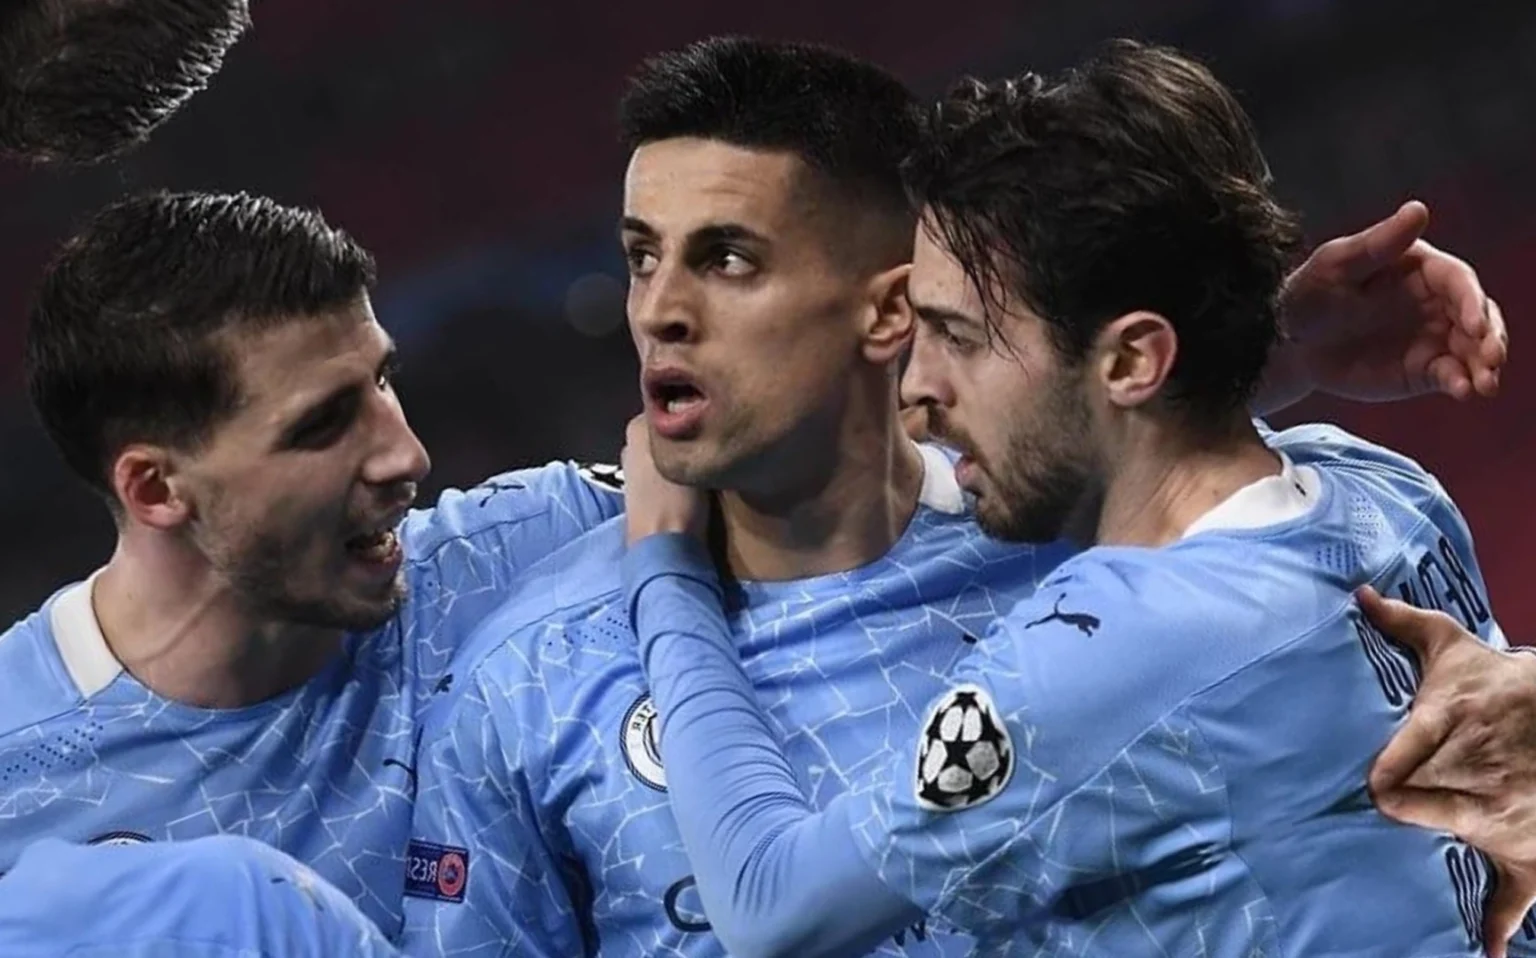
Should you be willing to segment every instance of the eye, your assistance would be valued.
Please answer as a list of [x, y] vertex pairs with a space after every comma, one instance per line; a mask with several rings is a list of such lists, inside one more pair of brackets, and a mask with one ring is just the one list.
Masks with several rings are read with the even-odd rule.
[[357, 416], [360, 397], [356, 391], [350, 391], [319, 407], [303, 419], [288, 435], [288, 444], [291, 448], [313, 450], [327, 448], [347, 433]]
[[951, 324], [943, 320], [934, 320], [925, 324], [949, 351], [962, 355], [973, 353], [981, 344], [965, 335], [957, 334]]
[[657, 264], [657, 257], [648, 250], [641, 247], [630, 247], [625, 253], [627, 265], [632, 277], [646, 277], [655, 271]]
[[757, 268], [756, 264], [740, 252], [729, 249], [723, 249], [716, 255], [714, 269], [722, 275], [731, 278], [739, 278], [748, 276], [755, 272]]
[[391, 356], [381, 367], [377, 374], [375, 383], [376, 387], [382, 391], [391, 388], [400, 370], [399, 360]]

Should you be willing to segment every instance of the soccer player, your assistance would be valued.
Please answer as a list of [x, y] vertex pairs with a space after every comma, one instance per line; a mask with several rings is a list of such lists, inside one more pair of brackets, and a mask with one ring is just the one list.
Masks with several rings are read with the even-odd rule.
[[0, 883], [0, 953], [10, 958], [107, 957], [117, 958], [395, 958], [398, 954], [350, 900], [302, 864], [254, 840], [232, 836], [218, 836], [171, 843], [83, 846], [47, 839], [33, 844]]
[[[905, 293], [914, 222], [900, 180], [898, 159], [919, 137], [913, 96], [884, 71], [821, 47], [716, 39], [648, 60], [634, 76], [620, 112], [630, 156], [621, 233], [631, 269], [629, 320], [642, 360], [647, 416], [664, 472], [692, 486], [720, 491], [720, 524], [731, 574], [729, 629], [802, 788], [819, 805], [899, 760], [906, 744], [890, 732], [909, 728], [977, 634], [1019, 599], [1063, 556], [1062, 547], [1009, 547], [981, 536], [959, 491], [948, 456], [905, 440], [895, 400], [896, 364], [912, 329]], [[657, 750], [660, 725], [632, 645], [620, 571], [624, 534], [614, 522], [532, 569], [471, 642], [476, 648], [425, 748], [404, 947], [446, 955], [719, 954], [666, 798], [677, 789]], [[881, 953], [964, 954], [971, 942], [914, 914], [881, 935]], [[467, 863], [467, 879], [444, 886], [435, 878], [442, 862]], [[1469, 391], [1491, 371], [1473, 364], [1454, 375]], [[1372, 258], [1397, 259], [1413, 236], [1389, 253], [1375, 233]]]
[[38, 163], [57, 161], [87, 163], [112, 158], [139, 144], [213, 77], [227, 52], [249, 26], [248, 0], [8, 0], [0, 6], [0, 154]]
[[1475, 954], [1487, 872], [1473, 851], [1448, 836], [1400, 827], [1376, 813], [1365, 791], [1365, 770], [1413, 698], [1413, 665], [1360, 617], [1351, 589], [1364, 582], [1459, 607], [1486, 643], [1501, 644], [1463, 520], [1440, 486], [1411, 461], [1325, 426], [1263, 436], [1245, 408], [1277, 335], [1276, 300], [1298, 232], [1268, 191], [1269, 173], [1241, 107], [1204, 68], [1173, 52], [1122, 41], [1062, 78], [963, 83], [941, 106], [908, 181], [924, 208], [908, 289], [921, 325], [903, 394], [930, 409], [934, 433], [963, 453], [955, 472], [985, 529], [1010, 541], [1047, 542], [1064, 535], [1086, 546], [983, 635], [918, 721], [889, 731], [898, 759], [826, 804], [808, 798], [738, 644], [703, 537], [708, 503], [698, 492], [641, 472], [648, 454], [667, 476], [670, 449], [632, 430], [626, 598], [661, 727], [670, 798], [707, 915], [728, 952], [743, 958], [858, 954], [931, 911], [976, 936], [981, 953], [1040, 955]]
[[128, 198], [101, 211], [60, 251], [41, 285], [27, 334], [25, 367], [32, 403], [67, 464], [104, 499], [117, 527], [117, 549], [98, 573], [57, 593], [0, 638], [0, 872], [34, 840], [159, 841], [233, 832], [259, 839], [300, 859], [350, 897], [389, 935], [398, 932], [421, 714], [429, 699], [450, 689], [457, 644], [503, 595], [520, 569], [619, 511], [623, 500], [603, 479], [567, 463], [508, 473], [467, 492], [450, 491], [431, 509], [406, 513], [429, 463], [393, 392], [394, 348], [369, 306], [375, 266], [369, 253], [316, 215], [249, 195], [156, 194]]

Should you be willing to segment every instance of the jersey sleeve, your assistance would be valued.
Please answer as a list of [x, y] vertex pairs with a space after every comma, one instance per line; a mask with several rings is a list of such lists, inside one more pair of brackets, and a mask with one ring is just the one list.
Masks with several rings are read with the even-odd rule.
[[[1181, 669], [1157, 638], [1184, 630], [1153, 621], [1133, 600], [1136, 574], [1072, 560], [984, 635], [910, 734], [911, 746], [888, 778], [853, 789], [816, 812], [805, 802], [735, 654], [707, 555], [679, 537], [656, 537], [640, 542], [625, 560], [632, 617], [649, 681], [664, 722], [661, 742], [674, 810], [711, 921], [732, 953], [784, 956], [852, 953], [925, 911], [936, 911], [973, 935], [999, 923], [1016, 928], [1055, 893], [1050, 856], [1055, 842], [1104, 840], [1103, 805], [1087, 802], [1078, 822], [1076, 796], [1120, 789], [1135, 797], [1137, 762], [1160, 763], [1159, 776], [1208, 773], [1207, 755], [1189, 729], [1173, 728], [1169, 716], [1200, 675]], [[1198, 602], [1199, 597], [1165, 590], [1160, 603]], [[1213, 675], [1230, 664], [1211, 654], [1203, 667]], [[1209, 633], [1185, 639], [1218, 645]]]
[[67, 954], [79, 958], [354, 958], [398, 958], [399, 954], [346, 896], [292, 858], [257, 842], [232, 835], [186, 841], [125, 846], [79, 846], [48, 839], [32, 845], [0, 883], [0, 953], [18, 958]]
[[641, 661], [662, 720], [661, 748], [673, 810], [713, 931], [730, 954], [744, 958], [862, 954], [923, 916], [921, 910], [887, 890], [859, 853], [841, 803], [834, 801], [825, 813], [816, 813], [799, 789], [791, 767], [742, 668], [721, 608], [718, 582], [704, 550], [686, 536], [654, 536], [640, 542], [623, 560], [631, 623], [640, 640]]
[[469, 490], [446, 490], [433, 508], [411, 512], [402, 526], [410, 599], [406, 620], [407, 639], [422, 657], [423, 672], [439, 671], [471, 629], [500, 603], [521, 571], [622, 511], [622, 474], [617, 468], [560, 462], [500, 474]]
[[511, 954], [533, 958], [564, 958], [585, 953], [577, 913], [563, 880], [558, 861], [542, 834], [533, 782], [544, 780], [534, 751], [544, 740], [534, 723], [509, 712], [514, 703], [527, 705], [529, 689], [516, 680], [504, 681], [481, 667], [443, 715], [422, 755], [408, 866], [403, 950], [408, 954], [487, 958]]

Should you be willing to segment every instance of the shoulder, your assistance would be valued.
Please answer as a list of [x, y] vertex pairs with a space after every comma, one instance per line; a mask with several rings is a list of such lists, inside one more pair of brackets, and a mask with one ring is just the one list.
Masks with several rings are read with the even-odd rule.
[[1016, 681], [1033, 709], [1051, 708], [1082, 719], [1146, 724], [1264, 653], [1273, 629], [1266, 630], [1266, 604], [1231, 571], [1238, 567], [1233, 556], [1203, 544], [1182, 543], [1166, 549], [1093, 548], [1065, 562], [1043, 581], [1035, 595], [1019, 603], [977, 647], [980, 671], [1005, 675]]
[[85, 695], [70, 674], [56, 642], [52, 621], [60, 599], [82, 585], [76, 584], [55, 594], [38, 610], [16, 622], [0, 636], [0, 736], [26, 728], [84, 704]]
[[496, 528], [559, 512], [582, 513], [592, 508], [618, 510], [622, 505], [622, 472], [617, 467], [558, 461], [538, 467], [513, 470], [496, 475], [468, 489], [446, 489], [432, 508], [414, 510], [407, 516], [402, 531], [408, 557], [415, 562], [427, 558], [452, 541], [471, 538]]

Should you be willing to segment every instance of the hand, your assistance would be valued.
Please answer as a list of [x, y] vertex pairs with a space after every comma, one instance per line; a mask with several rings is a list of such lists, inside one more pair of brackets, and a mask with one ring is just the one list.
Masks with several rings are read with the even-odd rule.
[[1508, 333], [1499, 307], [1483, 290], [1476, 272], [1467, 263], [1430, 245], [1421, 238], [1429, 220], [1428, 208], [1415, 200], [1366, 230], [1323, 243], [1288, 279], [1281, 301], [1291, 341], [1276, 365], [1306, 382], [1295, 394], [1304, 395], [1308, 386], [1347, 399], [1384, 402], [1437, 391], [1463, 401], [1474, 394], [1490, 397], [1498, 392], [1500, 372], [1508, 357]]
[[1370, 772], [1369, 784], [1375, 802], [1383, 813], [1402, 822], [1451, 833], [1489, 854], [1500, 873], [1497, 889], [1486, 909], [1484, 935], [1489, 954], [1502, 957], [1506, 941], [1517, 930], [1536, 899], [1536, 656], [1498, 651], [1485, 645], [1446, 614], [1419, 610], [1365, 588], [1357, 596], [1366, 615], [1382, 632], [1418, 654], [1423, 677], [1408, 719], [1377, 758]]
[[651, 452], [649, 430], [643, 415], [630, 420], [626, 430], [626, 443], [622, 455], [626, 509], [626, 539], [629, 546], [650, 535], [665, 533], [685, 533], [706, 540], [710, 505], [708, 493], [671, 482], [663, 477], [656, 468]]

